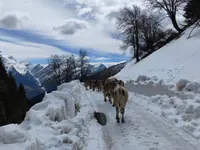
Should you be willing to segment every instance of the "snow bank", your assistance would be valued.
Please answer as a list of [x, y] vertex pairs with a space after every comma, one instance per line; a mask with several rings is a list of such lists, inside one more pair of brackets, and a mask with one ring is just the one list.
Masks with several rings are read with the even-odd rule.
[[196, 82], [192, 82], [184, 79], [182, 79], [178, 81], [176, 85], [177, 90], [182, 91], [182, 90], [192, 92], [198, 93], [197, 92], [199, 93], [200, 91], [200, 83]]
[[[131, 93], [130, 99], [150, 111], [168, 119], [174, 124], [179, 127], [183, 128], [187, 132], [192, 134], [195, 138], [200, 139], [200, 97], [199, 93], [200, 89], [200, 83], [196, 82], [192, 82], [188, 80], [184, 79], [180, 79], [175, 85], [171, 84], [167, 84], [162, 80], [161, 80], [156, 77], [139, 76], [135, 81], [132, 80], [127, 82], [125, 86], [130, 91], [136, 94]], [[143, 101], [138, 101], [139, 96], [143, 97]]]
[[127, 64], [124, 69], [118, 73], [115, 77], [125, 81], [125, 82], [131, 80], [136, 80], [138, 76], [144, 75], [148, 75], [150, 77], [156, 76], [161, 79], [162, 79], [167, 83], [173, 84], [178, 82], [181, 79], [186, 79], [195, 82], [200, 82], [200, 75], [199, 77], [200, 71], [200, 58], [199, 60], [200, 54], [199, 48], [200, 46], [200, 35], [199, 37], [200, 28], [196, 28], [193, 33], [191, 38], [187, 39], [188, 35], [192, 28], [188, 28], [183, 34], [180, 38], [175, 40], [163, 47], [159, 49], [155, 52], [141, 61], [136, 64], [133, 61]]
[[72, 82], [63, 84], [59, 86], [57, 91], [53, 91], [52, 93], [46, 94], [42, 102], [37, 104], [31, 108], [29, 112], [27, 112], [25, 119], [20, 125], [14, 124], [7, 125], [0, 128], [0, 149], [5, 149], [9, 150], [13, 149], [18, 150], [42, 150], [46, 149], [59, 150], [69, 150], [71, 149], [76, 150], [85, 149], [89, 150], [96, 149], [103, 150], [104, 142], [102, 136], [101, 127], [93, 117], [93, 113], [95, 105], [91, 103], [91, 98], [86, 91], [83, 85], [78, 81], [74, 81]]

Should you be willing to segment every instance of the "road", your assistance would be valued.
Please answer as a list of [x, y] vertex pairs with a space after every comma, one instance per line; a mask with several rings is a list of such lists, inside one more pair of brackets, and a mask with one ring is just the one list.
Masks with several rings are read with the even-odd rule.
[[129, 92], [130, 97], [126, 106], [125, 115], [125, 124], [117, 124], [115, 117], [115, 108], [108, 102], [104, 102], [102, 93], [94, 92], [89, 91], [99, 111], [105, 113], [107, 117], [107, 125], [102, 127], [103, 131], [104, 139], [107, 146], [107, 150], [196, 150], [200, 149], [200, 146], [197, 140], [192, 137], [179, 128], [174, 126], [164, 118], [154, 115], [135, 103], [132, 99], [137, 97], [138, 101], [142, 101], [142, 97], [136, 96], [133, 93]]

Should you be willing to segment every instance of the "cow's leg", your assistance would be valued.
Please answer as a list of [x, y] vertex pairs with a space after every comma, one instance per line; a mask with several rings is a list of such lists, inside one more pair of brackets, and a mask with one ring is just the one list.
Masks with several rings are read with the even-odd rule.
[[114, 101], [112, 106], [115, 107], [116, 105], [116, 100], [112, 100]]
[[111, 95], [110, 92], [108, 95], [109, 99], [109, 101], [112, 105]]
[[126, 123], [125, 122], [124, 118], [125, 108], [121, 108], [122, 119], [121, 120], [122, 123]]
[[119, 112], [119, 107], [116, 107], [116, 117], [117, 123], [120, 123]]
[[106, 102], [107, 101], [106, 98], [107, 95], [104, 91], [104, 101]]
[[95, 91], [95, 86], [93, 86], [93, 91]]

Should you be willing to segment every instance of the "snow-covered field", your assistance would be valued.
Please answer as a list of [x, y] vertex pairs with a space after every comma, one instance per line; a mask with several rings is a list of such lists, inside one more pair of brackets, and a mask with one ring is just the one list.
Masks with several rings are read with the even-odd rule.
[[[83, 85], [78, 81], [73, 81], [73, 82], [59, 86], [57, 91], [55, 91], [49, 94], [46, 94], [44, 100], [40, 103], [33, 106], [27, 114], [24, 122], [19, 125], [13, 124], [7, 125], [0, 128], [0, 150], [43, 150], [47, 149], [54, 150], [72, 150], [86, 149], [84, 150], [93, 149], [104, 149], [104, 142], [102, 136], [101, 127], [96, 121], [93, 117], [93, 112], [95, 108], [95, 104], [94, 107], [91, 102], [92, 98], [88, 94], [85, 89]], [[80, 106], [80, 109], [77, 107], [74, 106]]]

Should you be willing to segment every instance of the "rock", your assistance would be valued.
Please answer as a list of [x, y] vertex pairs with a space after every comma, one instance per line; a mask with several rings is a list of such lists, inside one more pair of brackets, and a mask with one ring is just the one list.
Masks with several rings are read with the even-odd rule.
[[99, 124], [104, 125], [106, 125], [107, 119], [106, 120], [106, 115], [103, 113], [98, 112], [94, 112], [94, 116], [97, 120]]

